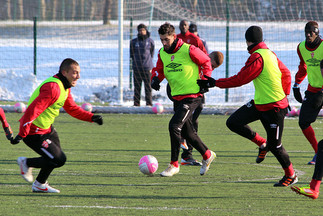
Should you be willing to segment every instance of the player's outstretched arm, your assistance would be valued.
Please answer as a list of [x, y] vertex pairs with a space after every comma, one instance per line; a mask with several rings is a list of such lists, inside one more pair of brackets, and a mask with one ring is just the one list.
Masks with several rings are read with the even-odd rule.
[[207, 79], [205, 80], [200, 80], [202, 79], [197, 80], [197, 83], [202, 89], [215, 87], [216, 80], [211, 77], [205, 75], [203, 76]]

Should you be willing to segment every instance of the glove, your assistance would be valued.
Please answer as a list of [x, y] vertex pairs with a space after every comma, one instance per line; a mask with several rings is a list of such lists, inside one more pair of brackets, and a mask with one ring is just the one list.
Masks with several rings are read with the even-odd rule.
[[295, 83], [293, 87], [293, 91], [294, 97], [300, 104], [301, 102], [302, 104], [303, 100], [302, 96], [300, 92], [299, 84]]
[[203, 94], [208, 92], [210, 90], [208, 88], [204, 88], [200, 87], [200, 92], [198, 92]]
[[215, 86], [216, 80], [211, 77], [204, 75], [205, 78], [207, 78], [207, 80], [197, 80], [197, 84], [199, 85], [201, 89], [207, 89]]
[[103, 119], [101, 115], [93, 115], [92, 117], [92, 121], [97, 123], [98, 125], [102, 125], [103, 123]]
[[15, 138], [10, 140], [11, 144], [13, 144], [14, 145], [19, 143], [23, 138], [21, 136], [17, 135]]
[[151, 86], [154, 90], [159, 91], [160, 89], [160, 82], [157, 76], [156, 76], [154, 77], [153, 77], [151, 82]]

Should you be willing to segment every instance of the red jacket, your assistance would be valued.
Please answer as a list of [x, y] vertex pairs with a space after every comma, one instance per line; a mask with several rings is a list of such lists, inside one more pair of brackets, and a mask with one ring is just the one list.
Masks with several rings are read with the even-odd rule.
[[[212, 68], [210, 58], [202, 51], [198, 48], [193, 45], [191, 45], [189, 49], [189, 53], [192, 61], [198, 65], [200, 69], [199, 73], [201, 78], [203, 73], [203, 75], [211, 76], [212, 72]], [[164, 69], [163, 63], [160, 57], [159, 50], [158, 54], [158, 58], [157, 62], [156, 67], [152, 69], [152, 78], [156, 76], [157, 75], [159, 79], [161, 83], [165, 77], [164, 74], [163, 67]], [[196, 98], [200, 96], [203, 96], [203, 94], [199, 93], [195, 94], [175, 96], [172, 98], [179, 101], [189, 97], [194, 98]], [[180, 39], [179, 39], [177, 43], [173, 53], [176, 53], [181, 46], [182, 46], [184, 42]]]
[[[58, 84], [54, 82], [47, 82], [40, 88], [40, 92], [37, 98], [29, 105], [24, 114], [20, 120], [20, 126], [18, 135], [24, 138], [28, 135], [41, 134], [45, 134], [50, 133], [51, 129], [43, 129], [38, 127], [32, 123], [42, 112], [50, 106], [55, 103], [55, 101], [59, 98], [60, 94], [60, 89]], [[72, 116], [78, 119], [85, 121], [92, 122], [92, 118], [93, 114], [90, 112], [84, 110], [75, 103], [70, 92], [68, 96], [63, 107], [66, 112]]]
[[[267, 45], [263, 41], [254, 47], [248, 52], [251, 54], [244, 66], [237, 74], [228, 78], [223, 78], [216, 80], [216, 86], [220, 88], [227, 88], [238, 87], [246, 84], [252, 81], [259, 76], [263, 69], [263, 59], [259, 53], [252, 53], [259, 49], [268, 49]], [[291, 77], [289, 69], [277, 58], [279, 68], [282, 74], [281, 81], [282, 79], [282, 86], [286, 96], [289, 95], [291, 87]], [[265, 111], [275, 108], [273, 107], [284, 108], [288, 107], [288, 103], [287, 96], [283, 100], [276, 102], [268, 104], [262, 105], [256, 105], [256, 108], [260, 111]]]
[[[297, 51], [298, 57], [299, 55], [300, 62], [298, 67], [298, 71], [295, 75], [295, 83], [296, 83], [300, 84], [305, 78], [307, 75], [307, 67], [305, 62], [300, 52], [299, 47], [300, 44], [298, 44]], [[311, 86], [309, 82], [307, 89], [309, 91], [315, 93], [321, 90], [321, 88], [316, 88]], [[316, 45], [318, 46], [312, 49], [306, 46], [306, 43], [305, 45], [307, 50], [312, 51], [316, 50], [320, 44]]]
[[179, 38], [183, 40], [184, 42], [195, 46], [196, 47], [200, 48], [205, 54], [208, 54], [206, 49], [205, 48], [203, 43], [200, 39], [199, 37], [192, 33], [188, 31], [184, 34], [186, 35], [181, 34], [181, 33], [177, 35], [177, 38]]

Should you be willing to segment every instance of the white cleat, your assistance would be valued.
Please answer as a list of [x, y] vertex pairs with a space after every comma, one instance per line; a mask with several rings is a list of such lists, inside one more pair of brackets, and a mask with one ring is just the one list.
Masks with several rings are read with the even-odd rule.
[[179, 167], [176, 167], [171, 164], [169, 164], [167, 168], [162, 172], [160, 174], [161, 176], [166, 177], [170, 177], [178, 173], [180, 169]]
[[213, 151], [211, 151], [211, 155], [209, 159], [205, 160], [202, 160], [202, 166], [200, 170], [200, 175], [204, 175], [209, 169], [209, 167], [213, 160], [215, 159], [216, 155]]
[[47, 182], [43, 184], [40, 183], [36, 180], [32, 185], [32, 192], [47, 193], [60, 193], [60, 190], [54, 188], [50, 186], [49, 186], [48, 182]]
[[32, 168], [27, 166], [26, 163], [27, 158], [25, 157], [18, 157], [17, 162], [20, 168], [20, 172], [22, 176], [26, 181], [31, 183], [32, 182], [33, 182]]

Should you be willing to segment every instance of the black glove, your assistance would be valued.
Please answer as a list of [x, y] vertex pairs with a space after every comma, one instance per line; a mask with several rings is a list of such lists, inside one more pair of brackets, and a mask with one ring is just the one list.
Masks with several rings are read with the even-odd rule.
[[102, 116], [98, 115], [93, 115], [92, 117], [92, 121], [98, 123], [96, 124], [102, 125], [103, 124], [103, 120]]
[[293, 87], [293, 91], [294, 97], [299, 103], [302, 103], [303, 101], [303, 99], [300, 91], [299, 84], [295, 83]]
[[197, 80], [197, 84], [199, 85], [201, 89], [206, 89], [211, 88], [215, 86], [216, 80], [211, 77], [204, 75], [205, 78], [207, 78], [207, 80]]
[[154, 90], [159, 91], [160, 89], [160, 82], [158, 77], [156, 76], [154, 77], [153, 77], [151, 82], [151, 86]]
[[4, 130], [6, 137], [8, 140], [12, 140], [13, 138], [13, 132], [10, 126], [9, 124], [9, 126], [4, 128]]
[[204, 88], [200, 87], [200, 92], [198, 92], [203, 94], [208, 92], [209, 90], [209, 88]]
[[10, 143], [14, 145], [19, 143], [23, 138], [21, 136], [17, 135], [15, 138], [10, 140], [12, 142]]

